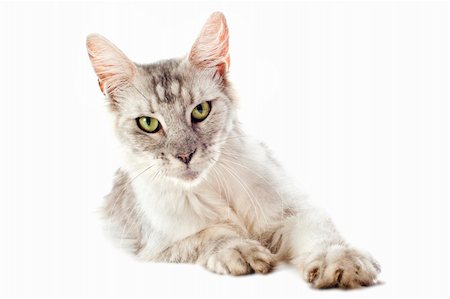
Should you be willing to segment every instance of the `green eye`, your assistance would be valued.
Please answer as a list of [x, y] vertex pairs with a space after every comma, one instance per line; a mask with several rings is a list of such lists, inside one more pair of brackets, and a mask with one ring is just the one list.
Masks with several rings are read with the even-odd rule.
[[200, 122], [204, 120], [209, 115], [211, 108], [210, 102], [203, 102], [195, 107], [191, 114], [193, 123], [194, 122]]
[[141, 117], [137, 118], [137, 124], [139, 128], [146, 132], [151, 133], [155, 133], [160, 130], [160, 125], [159, 121], [155, 118], [150, 117], [146, 116]]

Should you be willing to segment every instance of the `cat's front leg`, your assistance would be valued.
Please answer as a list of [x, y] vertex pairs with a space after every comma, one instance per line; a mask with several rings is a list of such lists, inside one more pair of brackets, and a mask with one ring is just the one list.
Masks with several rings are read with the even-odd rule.
[[375, 284], [380, 270], [379, 264], [368, 254], [353, 248], [347, 244], [339, 234], [330, 219], [321, 211], [311, 207], [300, 209], [298, 214], [287, 220], [281, 228], [274, 235], [273, 239], [278, 240], [283, 239], [283, 244], [280, 250], [279, 254], [285, 255], [290, 262], [300, 269], [303, 278], [315, 288], [357, 288], [363, 286], [369, 286]]
[[156, 261], [173, 262], [194, 263], [199, 264], [211, 271], [220, 274], [242, 275], [256, 272], [259, 273], [267, 273], [274, 267], [275, 263], [274, 255], [257, 241], [246, 238], [245, 234], [237, 227], [231, 224], [216, 224], [202, 230], [202, 231], [176, 242], [159, 254], [154, 260]]

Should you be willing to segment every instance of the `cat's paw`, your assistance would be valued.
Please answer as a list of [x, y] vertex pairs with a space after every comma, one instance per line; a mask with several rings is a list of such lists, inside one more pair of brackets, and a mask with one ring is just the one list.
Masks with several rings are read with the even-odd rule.
[[380, 266], [370, 255], [362, 253], [357, 250], [340, 246], [332, 246], [324, 251], [312, 253], [305, 261], [303, 272], [304, 279], [308, 282], [315, 288], [343, 288], [347, 289], [373, 285], [377, 283], [377, 276], [380, 271]]
[[255, 272], [265, 274], [271, 271], [275, 264], [275, 260], [273, 254], [266, 248], [262, 246], [259, 242], [251, 240], [238, 240], [236, 241], [232, 241], [227, 243], [216, 252], [207, 257], [203, 263], [206, 268], [211, 271], [220, 274], [243, 275], [253, 273]]

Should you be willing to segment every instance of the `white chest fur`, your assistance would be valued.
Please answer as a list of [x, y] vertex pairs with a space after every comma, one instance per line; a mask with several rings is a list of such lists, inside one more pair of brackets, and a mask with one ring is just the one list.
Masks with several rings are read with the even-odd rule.
[[206, 227], [209, 223], [223, 221], [223, 215], [226, 215], [227, 205], [224, 198], [222, 198], [210, 188], [203, 189], [201, 193], [194, 189], [188, 190], [180, 188], [173, 184], [169, 185], [161, 184], [156, 185], [150, 184], [148, 178], [144, 175], [133, 182], [133, 188], [139, 205], [142, 211], [143, 222], [148, 224], [149, 233], [156, 234], [169, 242], [179, 240], [195, 233]]
[[132, 183], [137, 202], [141, 211], [141, 221], [148, 240], [151, 240], [152, 252], [162, 249], [169, 244], [194, 234], [213, 223], [229, 221], [247, 229], [250, 234], [261, 233], [266, 228], [275, 224], [282, 219], [283, 211], [288, 205], [289, 197], [280, 183], [281, 177], [276, 168], [258, 144], [250, 150], [245, 146], [246, 150], [240, 153], [241, 157], [238, 161], [224, 155], [209, 172], [205, 180], [194, 187], [187, 189], [169, 180], [162, 180], [152, 183], [154, 176], [150, 174], [144, 174], [135, 179]]

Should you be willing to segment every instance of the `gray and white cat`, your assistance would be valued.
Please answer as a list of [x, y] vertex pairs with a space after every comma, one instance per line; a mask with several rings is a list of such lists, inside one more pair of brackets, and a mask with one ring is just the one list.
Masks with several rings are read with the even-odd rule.
[[87, 39], [88, 53], [113, 116], [115, 129], [124, 153], [123, 167], [117, 171], [113, 189], [107, 197], [103, 211], [110, 224], [118, 228], [119, 238], [130, 241], [133, 250], [139, 258], [150, 261], [199, 264], [216, 273], [238, 275], [269, 272], [277, 263], [288, 262], [299, 268], [305, 280], [317, 288], [353, 288], [375, 284], [381, 267], [370, 255], [354, 249], [345, 242], [327, 216], [307, 203], [302, 195], [291, 188], [292, 184], [264, 145], [249, 138], [241, 131], [236, 112], [237, 101], [227, 77], [230, 62], [227, 23], [222, 13], [216, 12], [210, 16], [188, 55], [180, 59], [171, 59], [145, 65], [134, 64], [116, 46], [98, 34], [89, 35]]

